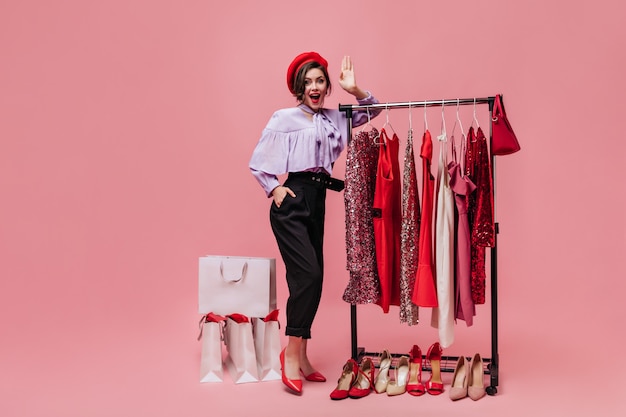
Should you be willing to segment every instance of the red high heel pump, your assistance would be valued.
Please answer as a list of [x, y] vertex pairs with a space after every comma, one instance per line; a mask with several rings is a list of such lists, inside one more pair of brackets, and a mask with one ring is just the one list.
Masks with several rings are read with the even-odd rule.
[[338, 381], [337, 387], [331, 392], [330, 397], [333, 400], [339, 400], [343, 399], [348, 398], [350, 389], [354, 383], [357, 377], [359, 369], [358, 364], [353, 359], [349, 359], [345, 364], [343, 368], [342, 373]]
[[324, 375], [317, 371], [315, 371], [307, 375], [304, 375], [304, 373], [301, 368], [300, 371], [307, 381], [316, 382], [326, 382], [326, 378]]
[[427, 392], [432, 395], [437, 395], [441, 394], [444, 390], [444, 386], [441, 377], [441, 365], [440, 365], [442, 354], [442, 350], [441, 345], [436, 341], [429, 349], [426, 357], [430, 364], [431, 370], [431, 375], [430, 380], [426, 382], [425, 387]]
[[285, 359], [285, 349], [283, 349], [280, 354], [280, 359], [282, 375], [282, 381], [287, 388], [298, 394], [302, 394], [302, 380], [298, 379], [290, 379], [286, 377], [285, 372], [285, 367], [284, 363]]
[[372, 362], [371, 358], [365, 358], [362, 363], [357, 376], [356, 380], [349, 390], [349, 397], [355, 399], [362, 398], [370, 394], [373, 388], [374, 375], [375, 371], [375, 367]]
[[415, 396], [419, 396], [424, 395], [426, 391], [424, 386], [422, 382], [421, 374], [422, 368], [422, 352], [418, 345], [414, 345], [409, 353], [410, 357], [409, 364], [409, 379], [407, 384], [406, 391], [411, 395]]

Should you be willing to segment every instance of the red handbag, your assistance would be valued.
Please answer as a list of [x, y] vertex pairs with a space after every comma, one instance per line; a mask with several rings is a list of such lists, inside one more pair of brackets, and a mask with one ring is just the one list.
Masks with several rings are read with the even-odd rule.
[[495, 98], [492, 119], [492, 138], [491, 151], [493, 155], [505, 155], [514, 153], [520, 150], [521, 148], [504, 110], [501, 100], [501, 94], [497, 94]]

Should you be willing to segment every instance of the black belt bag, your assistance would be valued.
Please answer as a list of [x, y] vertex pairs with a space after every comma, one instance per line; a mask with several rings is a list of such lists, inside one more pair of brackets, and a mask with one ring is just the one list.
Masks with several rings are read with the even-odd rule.
[[318, 185], [323, 186], [328, 189], [339, 192], [345, 188], [345, 184], [343, 180], [337, 179], [323, 173], [309, 172], [298, 172], [294, 173], [289, 173], [289, 177], [291, 178], [309, 181], [313, 183]]

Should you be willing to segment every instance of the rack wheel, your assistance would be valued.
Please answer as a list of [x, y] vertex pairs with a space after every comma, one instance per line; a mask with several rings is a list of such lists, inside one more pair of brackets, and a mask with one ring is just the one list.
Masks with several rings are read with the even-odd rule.
[[486, 387], [486, 393], [490, 396], [494, 396], [497, 392], [497, 388], [494, 386], [490, 386]]

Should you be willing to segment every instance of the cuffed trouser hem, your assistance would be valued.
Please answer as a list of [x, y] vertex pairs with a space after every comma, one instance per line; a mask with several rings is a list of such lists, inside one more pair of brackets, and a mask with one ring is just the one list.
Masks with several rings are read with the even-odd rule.
[[304, 339], [309, 339], [311, 338], [311, 334], [310, 329], [297, 328], [291, 327], [286, 327], [285, 334], [288, 336], [301, 337]]

